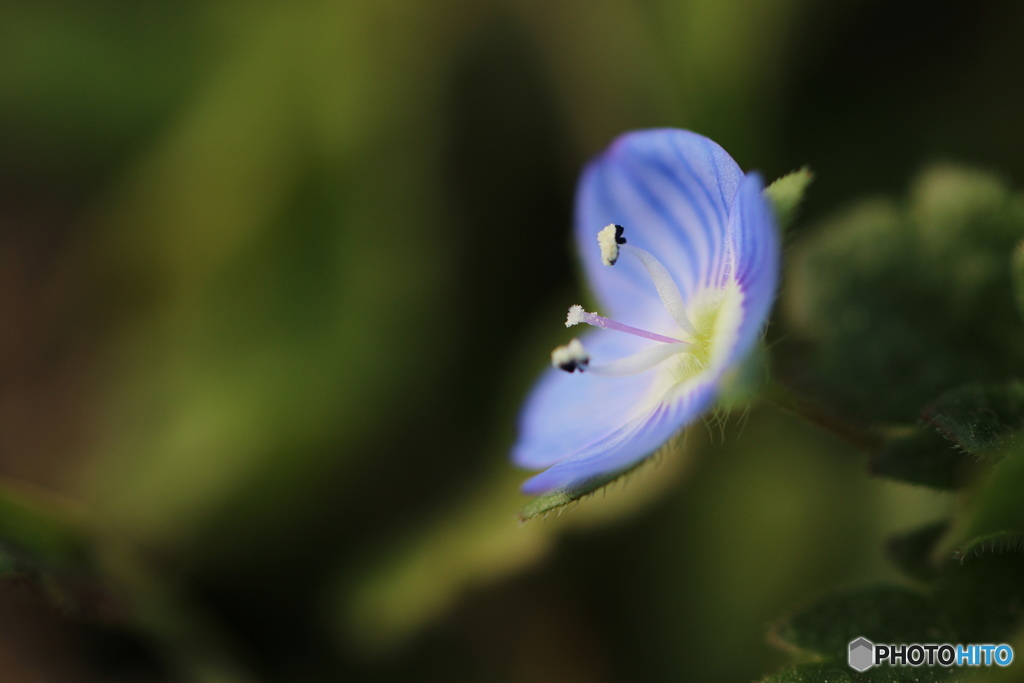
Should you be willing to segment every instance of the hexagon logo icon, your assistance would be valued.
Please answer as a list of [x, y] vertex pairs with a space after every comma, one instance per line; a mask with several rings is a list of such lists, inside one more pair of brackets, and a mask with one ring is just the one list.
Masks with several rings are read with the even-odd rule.
[[862, 637], [860, 637], [849, 643], [849, 647], [848, 662], [850, 667], [859, 672], [863, 672], [873, 666], [874, 643]]

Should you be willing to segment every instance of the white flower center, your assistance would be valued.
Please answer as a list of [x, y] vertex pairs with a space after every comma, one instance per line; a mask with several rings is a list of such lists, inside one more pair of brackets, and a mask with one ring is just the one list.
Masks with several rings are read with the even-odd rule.
[[584, 323], [641, 337], [658, 343], [628, 357], [601, 364], [591, 364], [591, 358], [577, 338], [552, 353], [552, 364], [570, 372], [577, 370], [600, 375], [620, 376], [640, 373], [664, 364], [665, 378], [670, 384], [682, 383], [722, 360], [718, 357], [733, 346], [742, 310], [742, 292], [734, 282], [724, 288], [702, 290], [693, 297], [688, 308], [666, 267], [649, 252], [627, 244], [622, 226], [608, 225], [597, 234], [604, 265], [614, 265], [623, 252], [638, 259], [650, 276], [667, 311], [679, 326], [679, 339], [623, 324], [587, 311], [578, 305], [570, 306], [565, 323], [566, 327]]

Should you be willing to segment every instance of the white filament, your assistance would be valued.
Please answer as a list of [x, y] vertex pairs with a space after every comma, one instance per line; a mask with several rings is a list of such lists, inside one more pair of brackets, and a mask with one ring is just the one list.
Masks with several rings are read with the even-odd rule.
[[697, 337], [697, 330], [686, 314], [685, 307], [680, 291], [665, 266], [647, 251], [631, 245], [620, 245], [620, 248], [638, 259], [647, 271], [651, 278], [665, 307], [678, 324], [689, 334]]
[[676, 343], [674, 344], [660, 344], [654, 345], [630, 356], [604, 364], [587, 366], [587, 371], [601, 376], [622, 376], [638, 374], [654, 367], [672, 356], [693, 350], [692, 345], [685, 343]]

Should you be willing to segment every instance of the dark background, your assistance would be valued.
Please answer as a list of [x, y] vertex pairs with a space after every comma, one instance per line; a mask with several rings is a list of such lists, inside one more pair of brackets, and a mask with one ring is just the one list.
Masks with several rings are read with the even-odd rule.
[[506, 463], [518, 404], [553, 346], [564, 341], [564, 310], [584, 297], [569, 241], [574, 182], [581, 165], [625, 129], [671, 125], [699, 131], [723, 145], [743, 167], [775, 177], [808, 163], [817, 175], [792, 245], [821, 217], [866, 194], [900, 195], [924, 163], [950, 159], [1024, 179], [1024, 5], [1014, 0], [973, 3], [871, 0], [592, 0], [197, 2], [6, 0], [0, 5], [0, 473], [11, 484], [59, 499], [176, 591], [165, 622], [180, 609], [217, 636], [179, 643], [146, 622], [71, 619], [10, 582], [0, 596], [0, 676], [5, 680], [244, 680], [748, 681], [787, 662], [763, 640], [768, 623], [790, 607], [838, 584], [890, 576], [878, 546], [886, 533], [937, 517], [950, 501], [935, 493], [868, 479], [858, 454], [766, 407], [691, 431], [684, 448], [561, 517], [518, 526], [520, 473]]

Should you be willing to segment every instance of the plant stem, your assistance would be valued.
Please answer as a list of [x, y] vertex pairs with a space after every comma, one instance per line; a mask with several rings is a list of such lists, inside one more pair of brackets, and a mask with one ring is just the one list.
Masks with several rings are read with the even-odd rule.
[[878, 450], [884, 442], [884, 437], [880, 430], [842, 415], [836, 410], [819, 401], [813, 400], [798, 394], [789, 387], [773, 381], [766, 389], [764, 396], [765, 400], [783, 411], [793, 415], [862, 451], [873, 452]]

